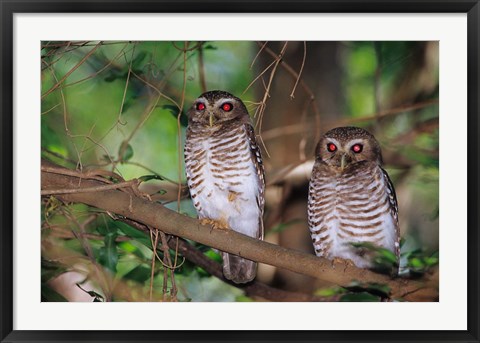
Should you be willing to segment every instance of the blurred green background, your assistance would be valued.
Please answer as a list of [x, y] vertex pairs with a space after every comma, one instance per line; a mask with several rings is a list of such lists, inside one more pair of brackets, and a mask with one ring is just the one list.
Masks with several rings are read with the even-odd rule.
[[[313, 160], [314, 147], [320, 135], [333, 127], [351, 125], [364, 127], [374, 134], [381, 144], [386, 169], [393, 180], [399, 201], [401, 234], [403, 238], [401, 266], [404, 274], [420, 277], [438, 263], [438, 152], [439, 148], [438, 113], [438, 42], [260, 42], [242, 41], [186, 42], [56, 41], [42, 42], [41, 55], [42, 93], [41, 98], [41, 140], [42, 157], [69, 168], [82, 171], [101, 170], [118, 173], [125, 180], [144, 177], [140, 189], [155, 201], [189, 216], [197, 217], [184, 183], [183, 146], [186, 124], [185, 112], [196, 97], [206, 90], [222, 89], [239, 96], [247, 105], [261, 142], [267, 182], [265, 224], [267, 241], [313, 254], [306, 222], [307, 187]], [[178, 260], [173, 279], [162, 264], [163, 250], [157, 249], [158, 260], [154, 258], [151, 236], [137, 231], [126, 224], [113, 221], [107, 213], [81, 204], [63, 204], [53, 197], [43, 197], [42, 202], [42, 301], [241, 301], [262, 300], [218, 279], [171, 250], [170, 258]], [[307, 277], [261, 264], [257, 280], [279, 289], [318, 295], [335, 301], [352, 294]], [[219, 254], [209, 248], [190, 242], [209, 257], [220, 262]], [[71, 260], [58, 258], [69, 254], [76, 257]]]

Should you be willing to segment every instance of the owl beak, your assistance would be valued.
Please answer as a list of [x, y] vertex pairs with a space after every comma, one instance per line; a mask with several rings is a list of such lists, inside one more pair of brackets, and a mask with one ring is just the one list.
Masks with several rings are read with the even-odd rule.
[[212, 113], [210, 113], [209, 116], [209, 123], [210, 127], [213, 127], [214, 118], [214, 114]]
[[347, 156], [345, 153], [341, 155], [340, 167], [342, 171], [344, 170], [348, 162], [347, 160]]

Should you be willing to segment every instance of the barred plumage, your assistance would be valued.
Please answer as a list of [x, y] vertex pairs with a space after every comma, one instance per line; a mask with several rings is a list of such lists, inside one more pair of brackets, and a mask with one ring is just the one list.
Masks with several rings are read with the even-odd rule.
[[[203, 94], [197, 99], [189, 112], [189, 123], [186, 134], [185, 153], [185, 165], [191, 197], [200, 219], [209, 219], [217, 227], [228, 228], [258, 239], [263, 239], [264, 173], [261, 156], [247, 110], [241, 100], [228, 93], [220, 91], [212, 91]], [[225, 277], [237, 283], [243, 283], [253, 280], [256, 274], [257, 263], [231, 254], [223, 253], [224, 264], [223, 268]]]
[[351, 127], [342, 127], [328, 131], [317, 145], [316, 156], [309, 187], [308, 212], [308, 222], [316, 255], [330, 259], [337, 258], [349, 259], [359, 267], [365, 268], [373, 266], [368, 257], [359, 255], [357, 250], [349, 243], [358, 242], [369, 242], [392, 251], [399, 257], [399, 240], [398, 209], [395, 191], [387, 173], [381, 167], [382, 159], [379, 144], [373, 136], [363, 129]]

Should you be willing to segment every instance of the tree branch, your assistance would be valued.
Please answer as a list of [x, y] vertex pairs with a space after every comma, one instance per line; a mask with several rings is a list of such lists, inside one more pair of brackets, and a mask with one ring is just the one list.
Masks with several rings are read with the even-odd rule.
[[[261, 297], [273, 301], [309, 302], [320, 301], [325, 301], [328, 299], [321, 297], [307, 294], [281, 290], [269, 286], [256, 280], [245, 285], [240, 284], [236, 284], [224, 278], [221, 264], [220, 264], [209, 258], [186, 241], [180, 238], [178, 239], [178, 252], [182, 254], [186, 259], [197, 266], [201, 267], [211, 275], [216, 277], [221, 280], [245, 291], [247, 295]], [[147, 226], [131, 220], [127, 218], [120, 220], [141, 231], [148, 233], [149, 230]], [[177, 246], [176, 240], [171, 239], [167, 241], [171, 250], [176, 250]]]
[[[68, 202], [79, 202], [109, 211], [149, 226], [157, 228], [166, 233], [192, 240], [211, 247], [249, 259], [320, 279], [342, 286], [348, 286], [353, 280], [386, 284], [390, 287], [392, 298], [401, 297], [418, 289], [427, 287], [432, 289], [432, 302], [438, 295], [437, 289], [427, 283], [417, 280], [395, 279], [341, 262], [334, 262], [298, 251], [288, 249], [263, 241], [257, 240], [231, 230], [215, 229], [207, 225], [203, 225], [196, 219], [185, 216], [170, 210], [161, 205], [118, 190], [106, 190], [102, 192], [82, 192], [56, 195], [61, 199]], [[100, 181], [83, 179], [77, 176], [67, 175], [62, 175], [61, 170], [70, 175], [69, 170], [46, 161], [42, 160], [42, 166], [55, 167], [59, 173], [42, 171], [41, 180], [42, 191], [53, 189], [77, 189], [102, 185]]]

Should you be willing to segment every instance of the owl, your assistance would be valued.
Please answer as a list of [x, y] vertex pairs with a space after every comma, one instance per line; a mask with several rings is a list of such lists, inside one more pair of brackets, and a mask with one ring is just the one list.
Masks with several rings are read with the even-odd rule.
[[339, 258], [350, 260], [360, 268], [372, 268], [371, 256], [360, 249], [355, 248], [351, 243], [362, 243], [367, 242], [392, 251], [396, 256], [398, 266], [399, 252], [399, 234], [398, 209], [395, 191], [389, 176], [382, 167], [382, 158], [380, 146], [374, 136], [365, 130], [357, 127], [340, 127], [328, 131], [320, 140], [316, 148], [315, 161], [309, 186], [308, 207], [308, 223], [315, 252], [317, 256], [333, 259]]
[[[209, 224], [217, 228], [229, 229], [263, 241], [264, 234], [263, 221], [265, 183], [264, 178], [264, 170], [260, 151], [258, 147], [249, 114], [243, 102], [232, 94], [222, 91], [216, 90], [204, 93], [197, 98], [188, 112], [188, 124], [184, 152], [187, 181], [193, 203], [199, 218], [205, 224]], [[245, 283], [255, 279], [258, 263], [232, 254], [223, 253], [223, 273], [226, 278], [236, 283]]]

